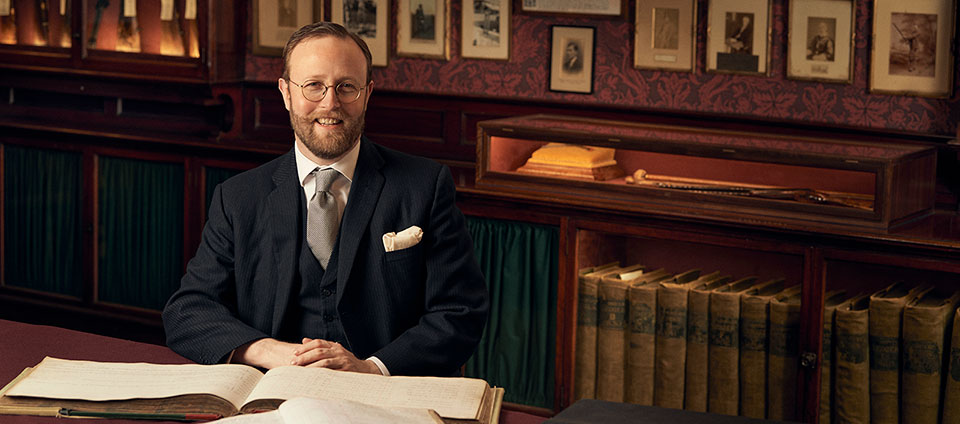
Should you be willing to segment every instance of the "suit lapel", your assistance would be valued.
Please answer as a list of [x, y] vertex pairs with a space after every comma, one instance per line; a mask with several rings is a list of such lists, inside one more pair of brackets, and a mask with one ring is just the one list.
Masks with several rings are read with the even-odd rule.
[[272, 326], [272, 336], [279, 334], [280, 327], [284, 317], [293, 286], [297, 268], [297, 259], [299, 255], [299, 237], [301, 221], [298, 216], [301, 203], [298, 196], [303, 196], [303, 192], [297, 177], [295, 157], [292, 149], [273, 175], [274, 189], [267, 197], [264, 205], [265, 215], [272, 234], [272, 246], [277, 272], [276, 291], [274, 302]]
[[340, 230], [340, 241], [337, 271], [337, 286], [336, 295], [338, 304], [342, 297], [346, 283], [349, 279], [361, 240], [378, 202], [380, 193], [384, 184], [384, 177], [380, 170], [383, 165], [383, 159], [369, 140], [364, 136], [361, 140], [360, 152]]

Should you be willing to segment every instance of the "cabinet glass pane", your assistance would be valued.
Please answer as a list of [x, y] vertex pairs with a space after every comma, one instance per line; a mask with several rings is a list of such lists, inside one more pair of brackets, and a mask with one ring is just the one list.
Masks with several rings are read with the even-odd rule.
[[121, 0], [117, 1], [91, 0], [87, 2], [86, 44], [89, 49], [198, 58], [199, 52], [197, 18], [197, 0]]
[[467, 227], [473, 239], [478, 261], [486, 279], [491, 296], [489, 319], [476, 354], [466, 364], [465, 375], [484, 379], [492, 385], [506, 388], [505, 401], [549, 408], [553, 408], [556, 331], [557, 275], [558, 266], [559, 237], [557, 228], [506, 221], [476, 218], [467, 218]]
[[4, 147], [4, 204], [5, 230], [4, 273], [6, 285], [27, 288], [79, 297], [82, 293], [80, 230], [81, 155], [77, 153], [25, 148], [9, 145]]
[[101, 301], [161, 310], [170, 294], [178, 287], [183, 270], [183, 219], [184, 169], [181, 164], [159, 163], [137, 160], [101, 157], [99, 173], [99, 275], [98, 296]]
[[71, 0], [0, 0], [0, 44], [12, 44], [28, 46], [38, 46], [71, 47], [71, 26], [70, 22]]

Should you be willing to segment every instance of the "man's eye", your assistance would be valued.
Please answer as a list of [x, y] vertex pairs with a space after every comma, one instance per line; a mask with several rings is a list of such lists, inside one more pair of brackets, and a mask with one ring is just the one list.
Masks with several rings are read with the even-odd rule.
[[348, 83], [344, 82], [346, 83], [341, 83], [339, 86], [339, 90], [342, 92], [353, 92], [358, 90], [358, 88], [355, 84], [351, 83]]
[[308, 82], [303, 85], [303, 88], [308, 89], [314, 90], [317, 89], [322, 88], [322, 85], [316, 82]]

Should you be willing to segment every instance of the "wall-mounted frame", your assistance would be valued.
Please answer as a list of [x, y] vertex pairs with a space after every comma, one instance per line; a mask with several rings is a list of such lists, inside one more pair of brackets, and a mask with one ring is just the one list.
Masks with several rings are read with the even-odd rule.
[[255, 55], [280, 56], [283, 48], [290, 36], [298, 29], [303, 26], [322, 19], [322, 0], [253, 0], [253, 41], [252, 50]]
[[521, 0], [521, 11], [525, 13], [564, 14], [589, 15], [616, 16], [626, 17], [626, 0]]
[[553, 25], [551, 29], [551, 41], [549, 90], [556, 91], [583, 93], [592, 93], [593, 85], [593, 73], [595, 42], [595, 27], [567, 26]]
[[695, 63], [696, 27], [696, 0], [638, 0], [636, 10], [634, 50], [634, 67], [640, 69], [658, 69], [678, 71], [693, 71]]
[[331, 21], [342, 25], [348, 30], [358, 35], [367, 43], [372, 55], [372, 62], [374, 66], [387, 66], [389, 49], [388, 42], [390, 31], [387, 17], [390, 13], [389, 0], [331, 0]]
[[770, 19], [770, 0], [711, 0], [708, 5], [707, 52], [707, 72], [732, 73], [759, 75], [767, 75], [769, 71]]
[[923, 0], [909, 1], [877, 0], [874, 4], [874, 28], [871, 59], [870, 92], [937, 97], [950, 97], [952, 92], [953, 66], [954, 60], [951, 53], [956, 15], [956, 0]]
[[397, 54], [401, 56], [419, 57], [449, 60], [448, 23], [449, 0], [398, 0], [399, 4], [397, 19], [398, 36], [397, 43]]
[[466, 0], [462, 9], [462, 35], [461, 56], [465, 58], [473, 58], [503, 60], [509, 60], [510, 48], [510, 40], [511, 4], [510, 0]]
[[789, 30], [787, 54], [787, 77], [793, 79], [814, 80], [830, 82], [852, 83], [853, 75], [853, 55], [855, 31], [855, 0], [789, 0]]

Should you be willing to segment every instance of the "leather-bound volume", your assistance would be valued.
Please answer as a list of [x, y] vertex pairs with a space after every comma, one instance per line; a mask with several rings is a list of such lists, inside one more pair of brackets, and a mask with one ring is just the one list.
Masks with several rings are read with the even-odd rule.
[[635, 265], [603, 276], [600, 281], [599, 287], [598, 308], [597, 386], [596, 391], [597, 399], [618, 402], [624, 402], [625, 375], [626, 371], [626, 352], [628, 340], [627, 325], [627, 303], [628, 283], [621, 277], [636, 273], [643, 272], [643, 266]]
[[821, 385], [819, 409], [819, 424], [830, 424], [831, 420], [834, 388], [833, 373], [834, 363], [833, 358], [835, 310], [846, 302], [849, 297], [845, 291], [831, 291], [825, 295], [822, 341], [822, 350], [820, 372]]
[[785, 279], [775, 279], [752, 288], [741, 297], [739, 370], [740, 386], [740, 415], [755, 418], [766, 418], [766, 411], [768, 323], [769, 319], [769, 303], [772, 297], [783, 290]]
[[944, 353], [949, 347], [949, 333], [960, 296], [960, 292], [944, 295], [934, 291], [929, 291], [905, 306], [903, 317], [902, 419], [902, 424], [937, 424], [940, 417], [941, 395], [944, 381], [945, 357]]
[[709, 305], [710, 293], [718, 288], [730, 283], [732, 277], [721, 275], [718, 271], [699, 278], [691, 287], [688, 296], [687, 338], [685, 375], [684, 382], [684, 409], [697, 412], [707, 412], [708, 373], [708, 357]]
[[834, 359], [836, 363], [834, 418], [837, 423], [870, 424], [870, 352], [868, 339], [869, 333], [869, 308], [870, 300], [867, 293], [854, 298], [848, 303], [837, 308], [835, 314], [835, 354]]
[[657, 291], [659, 282], [673, 276], [662, 268], [633, 278], [628, 281], [628, 326], [629, 338], [627, 354], [627, 367], [625, 397], [626, 402], [642, 405], [653, 405], [655, 380], [654, 376], [656, 337], [655, 329], [656, 325]]
[[945, 424], [953, 424], [960, 423], [960, 309], [956, 309], [952, 325], [950, 347], [948, 355], [948, 371], [945, 378], [942, 419]]
[[797, 419], [796, 412], [796, 394], [799, 354], [799, 336], [801, 295], [799, 286], [794, 286], [770, 300], [769, 346], [768, 361], [768, 404], [767, 419], [792, 421]]
[[686, 341], [688, 297], [689, 289], [699, 281], [700, 270], [696, 269], [676, 275], [673, 279], [659, 283], [657, 297], [656, 336], [654, 402], [656, 406], [682, 409], [684, 398], [684, 377], [686, 354]]
[[891, 285], [871, 296], [870, 305], [869, 332], [870, 354], [871, 360], [870, 369], [871, 421], [877, 424], [899, 424], [901, 353], [900, 348], [903, 310], [907, 303], [916, 298], [919, 291], [929, 289], [900, 282]]
[[708, 363], [708, 412], [729, 415], [739, 415], [739, 337], [740, 299], [743, 294], [756, 284], [756, 277], [747, 277], [713, 291], [710, 295]]
[[604, 273], [610, 272], [620, 265], [616, 262], [595, 267], [585, 268], [578, 273], [578, 301], [575, 355], [575, 396], [577, 400], [585, 398], [591, 399], [596, 398], [598, 309], [598, 287], [600, 279]]

